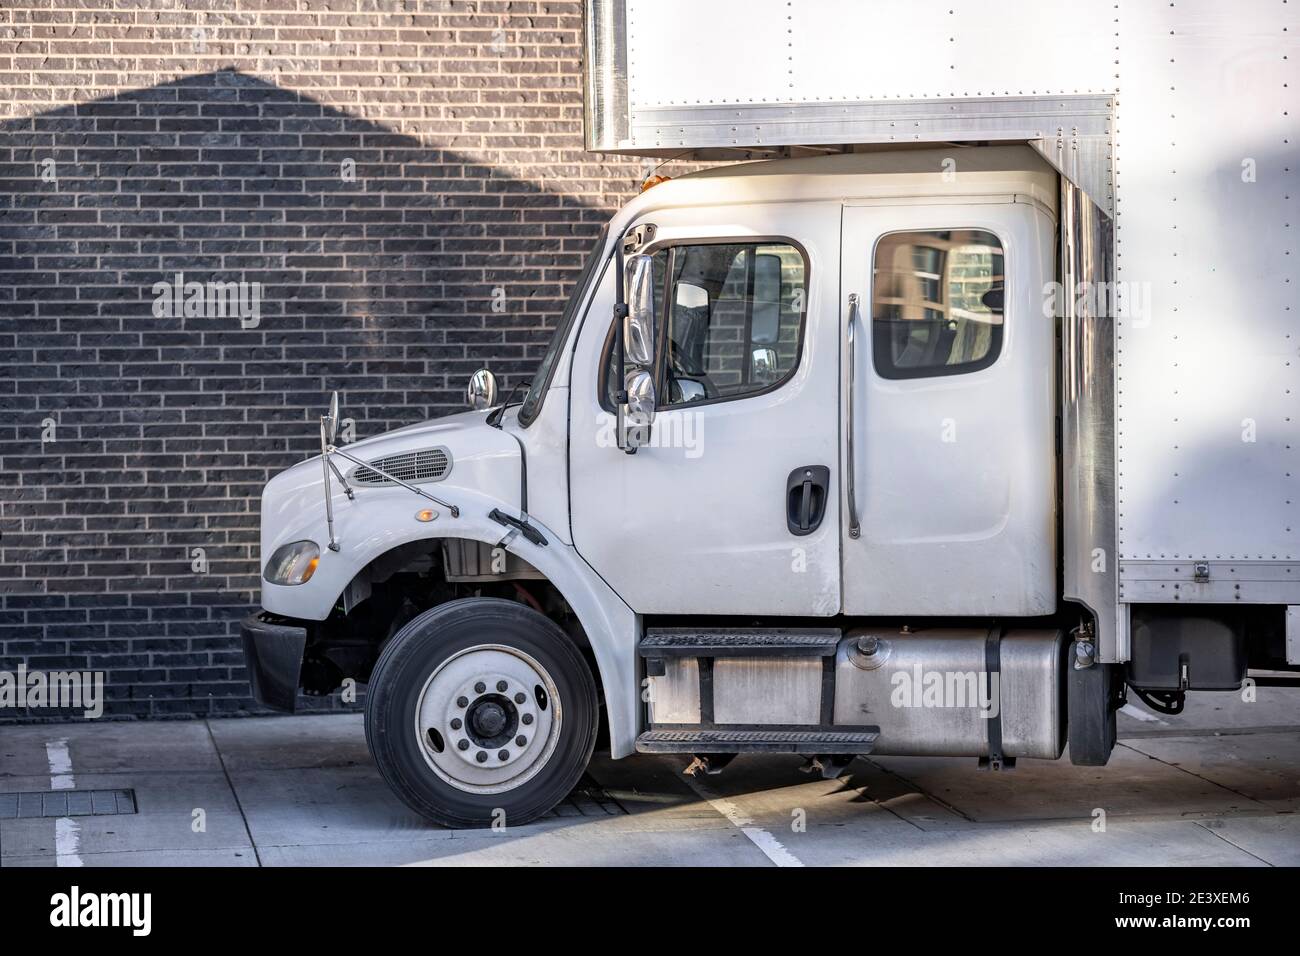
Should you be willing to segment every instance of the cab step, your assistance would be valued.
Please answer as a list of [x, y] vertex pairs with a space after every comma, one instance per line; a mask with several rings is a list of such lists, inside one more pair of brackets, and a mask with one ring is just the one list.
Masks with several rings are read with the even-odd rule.
[[639, 644], [639, 655], [644, 658], [691, 657], [826, 657], [833, 656], [842, 637], [841, 629], [832, 628], [649, 628]]
[[650, 730], [637, 737], [636, 750], [643, 753], [771, 753], [775, 752], [822, 755], [870, 753], [879, 735], [879, 731], [873, 728], [850, 731], [828, 731], [819, 729], [804, 731], [753, 729], [712, 729], [693, 730]]

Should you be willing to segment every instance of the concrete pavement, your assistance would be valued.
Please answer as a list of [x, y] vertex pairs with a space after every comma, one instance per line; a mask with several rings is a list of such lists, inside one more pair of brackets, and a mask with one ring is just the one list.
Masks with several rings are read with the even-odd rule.
[[[582, 865], [1300, 865], [1300, 689], [1258, 688], [1258, 701], [1245, 703], [1238, 694], [1192, 695], [1184, 715], [1160, 717], [1133, 703], [1121, 715], [1121, 744], [1106, 768], [1080, 768], [1063, 761], [1021, 761], [1015, 772], [979, 773], [973, 759], [859, 758], [838, 781], [802, 772], [800, 757], [741, 756], [719, 777], [684, 778], [683, 759], [639, 756], [616, 762], [598, 755], [579, 789], [546, 820], [497, 832], [440, 830], [408, 811], [385, 788], [367, 752], [359, 714], [148, 723], [89, 723], [0, 727], [0, 866], [202, 865], [206, 866], [567, 864]], [[5, 818], [4, 794], [53, 790], [134, 790], [136, 812], [101, 816]]]

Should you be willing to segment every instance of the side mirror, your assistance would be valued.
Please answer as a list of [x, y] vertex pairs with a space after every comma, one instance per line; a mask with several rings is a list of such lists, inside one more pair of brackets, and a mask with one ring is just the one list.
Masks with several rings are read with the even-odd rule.
[[763, 346], [752, 349], [751, 360], [751, 381], [755, 383], [769, 383], [775, 380], [778, 357], [774, 348]]
[[329, 405], [325, 430], [327, 440], [330, 445], [334, 444], [336, 440], [340, 419], [339, 396], [337, 390], [332, 393]]
[[629, 454], [649, 443], [656, 405], [653, 371], [655, 360], [655, 327], [653, 258], [643, 253], [626, 258], [624, 266], [624, 287], [627, 312], [623, 319], [622, 337], [624, 358], [626, 365], [624, 384], [627, 395], [626, 416], [621, 408], [619, 414], [620, 447]]
[[625, 450], [632, 451], [649, 443], [656, 405], [656, 396], [652, 372], [644, 369], [628, 371], [627, 378], [628, 411], [624, 436]]
[[653, 260], [651, 256], [642, 254], [628, 258], [625, 265], [626, 297], [628, 313], [624, 321], [624, 352], [627, 363], [639, 367], [650, 367], [654, 366], [655, 335]]
[[469, 408], [480, 411], [490, 408], [497, 404], [498, 387], [494, 374], [486, 369], [478, 369], [470, 378], [466, 391], [466, 397]]

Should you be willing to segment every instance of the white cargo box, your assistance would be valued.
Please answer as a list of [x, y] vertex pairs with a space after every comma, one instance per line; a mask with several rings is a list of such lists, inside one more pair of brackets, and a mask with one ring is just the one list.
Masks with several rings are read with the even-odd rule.
[[[1091, 446], [1071, 449], [1069, 395], [1063, 463], [1068, 525], [1072, 495], [1080, 528], [1066, 530], [1066, 595], [1086, 562], [1114, 562], [1104, 577], [1119, 603], [1191, 601], [1300, 604], [1300, 251], [1300, 4], [1283, 0], [1142, 2], [1104, 0], [872, 0], [589, 0], [587, 12], [587, 140], [591, 150], [656, 157], [759, 158], [927, 143], [1027, 142], [1036, 147], [1102, 210], [1078, 241], [1095, 245], [1113, 269], [1118, 301], [1105, 343], [1087, 345], [1075, 357], [1081, 380], [1072, 382], [1068, 341], [1064, 388], [1095, 389], [1084, 414], [1110, 420], [1072, 423], [1091, 430]], [[1125, 615], [1113, 636], [1106, 651], [1126, 657]]]

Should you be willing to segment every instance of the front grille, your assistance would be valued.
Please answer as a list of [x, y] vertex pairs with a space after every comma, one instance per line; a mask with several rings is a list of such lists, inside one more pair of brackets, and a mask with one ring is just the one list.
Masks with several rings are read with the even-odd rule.
[[372, 460], [368, 466], [357, 466], [348, 478], [356, 485], [389, 485], [394, 483], [375, 469], [380, 469], [400, 480], [409, 483], [440, 481], [449, 473], [451, 465], [450, 453], [443, 446], [388, 456]]

